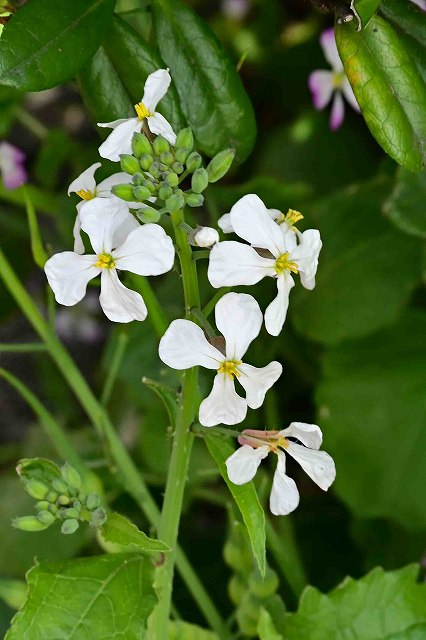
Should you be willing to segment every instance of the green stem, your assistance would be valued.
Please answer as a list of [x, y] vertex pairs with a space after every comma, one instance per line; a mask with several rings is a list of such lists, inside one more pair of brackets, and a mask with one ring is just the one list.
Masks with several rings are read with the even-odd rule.
[[199, 307], [191, 307], [191, 313], [196, 319], [197, 317], [198, 322], [205, 332], [209, 338], [213, 338], [217, 336], [215, 331], [206, 318]]
[[46, 138], [48, 134], [48, 129], [36, 118], [31, 114], [26, 111], [21, 107], [18, 107], [15, 113], [17, 120], [21, 122], [27, 129], [37, 137], [42, 140]]
[[266, 519], [266, 534], [267, 546], [275, 558], [284, 578], [293, 591], [297, 599], [299, 598], [308, 581], [302, 562], [300, 551], [296, 542], [292, 523], [288, 516], [281, 519], [279, 534], [268, 519]]
[[231, 291], [231, 287], [224, 287], [220, 289], [216, 292], [216, 293], [205, 306], [202, 310], [202, 312], [207, 319], [213, 310], [216, 304], [220, 299], [220, 298], [228, 292]]
[[0, 343], [0, 352], [16, 352], [20, 353], [39, 352], [46, 351], [46, 346], [42, 343]]
[[121, 331], [117, 337], [115, 347], [109, 364], [107, 373], [101, 394], [100, 402], [104, 408], [108, 404], [115, 381], [128, 343], [128, 335], [126, 331]]
[[41, 238], [37, 219], [34, 206], [27, 188], [23, 186], [24, 197], [30, 234], [32, 255], [35, 263], [42, 270], [48, 258], [43, 246]]

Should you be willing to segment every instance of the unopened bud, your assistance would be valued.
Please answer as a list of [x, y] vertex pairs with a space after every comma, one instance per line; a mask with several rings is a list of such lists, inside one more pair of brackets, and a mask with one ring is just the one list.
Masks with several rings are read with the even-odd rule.
[[49, 491], [47, 495], [45, 497], [47, 501], [51, 503], [55, 503], [58, 497], [58, 493], [53, 491]]
[[135, 201], [143, 201], [151, 197], [151, 193], [149, 189], [145, 186], [137, 186], [133, 188], [133, 195], [132, 200]]
[[157, 155], [170, 151], [170, 145], [168, 141], [162, 136], [158, 135], [155, 139], [152, 144], [153, 148]]
[[34, 532], [45, 530], [49, 525], [44, 524], [39, 520], [37, 516], [30, 515], [32, 516], [24, 516], [16, 518], [12, 521], [12, 526], [23, 531]]
[[133, 175], [132, 180], [133, 185], [139, 186], [139, 185], [143, 184], [145, 180], [145, 176], [139, 171]]
[[175, 144], [176, 150], [185, 149], [189, 152], [192, 150], [194, 142], [193, 134], [191, 129], [188, 127], [179, 131], [177, 135]]
[[173, 195], [173, 190], [169, 185], [165, 184], [159, 189], [158, 193], [159, 197], [164, 201], [165, 201], [170, 197]]
[[70, 518], [75, 519], [79, 518], [80, 514], [78, 509], [74, 508], [68, 508], [64, 510], [63, 515], [66, 518]]
[[191, 181], [191, 188], [194, 193], [201, 193], [207, 188], [209, 180], [208, 179], [208, 174], [205, 168], [198, 168], [193, 174]]
[[100, 503], [100, 498], [98, 494], [96, 494], [92, 493], [87, 496], [86, 505], [89, 510], [93, 510], [99, 507]]
[[149, 168], [149, 171], [152, 176], [157, 179], [161, 177], [161, 172], [160, 170], [159, 163], [156, 162], [152, 162]]
[[161, 217], [161, 213], [155, 209], [151, 207], [144, 207], [146, 208], [139, 209], [136, 214], [138, 218], [142, 222], [146, 224], [151, 223], [155, 223], [159, 221]]
[[185, 204], [185, 201], [182, 195], [178, 194], [174, 194], [166, 200], [165, 204], [166, 208], [169, 213], [172, 213], [179, 210], [183, 208]]
[[56, 514], [58, 512], [58, 508], [56, 504], [49, 504], [48, 509], [51, 513]]
[[45, 500], [44, 500], [37, 502], [35, 505], [35, 507], [37, 511], [46, 510], [49, 508], [49, 502]]
[[60, 495], [57, 499], [57, 504], [63, 506], [68, 505], [70, 501], [70, 498], [66, 495]]
[[133, 175], [140, 171], [140, 165], [138, 160], [135, 156], [126, 154], [120, 154], [120, 164], [123, 171], [131, 175]]
[[160, 162], [167, 166], [173, 165], [174, 159], [173, 155], [169, 152], [164, 152], [159, 155]]
[[177, 187], [179, 183], [179, 179], [176, 173], [168, 173], [168, 174], [165, 179], [168, 185], [173, 188]]
[[186, 202], [187, 205], [191, 207], [197, 207], [201, 206], [204, 202], [204, 197], [202, 194], [196, 193], [190, 193], [185, 196]]
[[51, 512], [44, 510], [38, 513], [37, 517], [40, 522], [48, 526], [52, 524], [55, 520], [55, 517]]
[[181, 163], [185, 163], [191, 151], [191, 149], [185, 148], [177, 148], [175, 152], [175, 158], [177, 162]]
[[208, 179], [211, 184], [221, 179], [228, 171], [232, 163], [235, 156], [235, 149], [228, 148], [216, 154], [210, 162], [207, 167]]
[[152, 153], [152, 148], [150, 143], [148, 139], [142, 133], [134, 132], [131, 145], [133, 154], [138, 158], [145, 154], [150, 156]]
[[104, 509], [100, 508], [97, 508], [96, 510], [92, 512], [92, 518], [91, 522], [92, 526], [99, 527], [103, 525], [107, 520], [107, 515]]
[[80, 474], [77, 471], [71, 464], [65, 463], [61, 468], [61, 473], [62, 477], [67, 484], [76, 489], [79, 490], [81, 487], [82, 482]]
[[78, 520], [74, 519], [67, 519], [62, 523], [61, 530], [62, 533], [67, 535], [72, 534], [79, 528], [79, 524]]
[[53, 479], [52, 485], [53, 489], [57, 491], [62, 494], [67, 494], [69, 489], [67, 483], [63, 480], [59, 478], [58, 478], [54, 480]]
[[180, 162], [174, 162], [171, 167], [174, 173], [179, 175], [183, 173], [184, 169], [184, 167], [182, 163]]
[[43, 500], [46, 496], [49, 491], [49, 487], [43, 482], [34, 478], [30, 478], [28, 479], [24, 479], [24, 483], [26, 492], [32, 497], [38, 500]]
[[197, 152], [191, 152], [186, 161], [186, 166], [189, 173], [192, 173], [201, 166], [202, 162], [202, 160], [201, 155]]
[[139, 164], [140, 162], [140, 167], [145, 171], [151, 170], [150, 169], [150, 168], [153, 162], [153, 158], [152, 155], [144, 154], [140, 156]]
[[114, 185], [112, 188], [112, 193], [122, 200], [130, 202], [134, 200], [133, 191], [133, 184], [121, 184], [119, 185]]
[[219, 235], [216, 229], [209, 227], [201, 227], [195, 231], [193, 238], [194, 240], [194, 244], [199, 247], [207, 248], [211, 247], [219, 241]]

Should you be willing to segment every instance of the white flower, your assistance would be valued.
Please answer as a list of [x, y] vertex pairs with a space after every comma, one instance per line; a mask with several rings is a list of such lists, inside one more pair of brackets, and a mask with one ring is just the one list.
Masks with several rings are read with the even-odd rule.
[[[270, 510], [275, 515], [286, 515], [293, 511], [299, 505], [299, 493], [295, 483], [285, 472], [286, 468], [286, 461], [285, 452], [292, 456], [319, 487], [326, 491], [334, 481], [336, 475], [335, 464], [330, 455], [323, 451], [319, 451], [322, 441], [322, 434], [320, 429], [317, 425], [294, 422], [287, 428], [281, 431], [267, 431], [245, 430], [238, 439], [242, 446], [233, 453], [226, 461], [226, 465], [229, 479], [235, 484], [241, 485], [253, 480], [261, 461], [272, 451], [278, 455], [278, 462], [274, 476], [270, 498]], [[288, 438], [294, 438], [302, 442], [303, 446], [292, 441]]]
[[339, 56], [335, 40], [334, 31], [332, 27], [321, 33], [320, 42], [325, 58], [332, 68], [332, 71], [326, 70], [317, 70], [311, 73], [308, 81], [308, 85], [311, 92], [314, 106], [317, 110], [321, 110], [326, 107], [334, 92], [334, 97], [331, 111], [330, 122], [330, 128], [334, 130], [338, 129], [342, 124], [344, 117], [344, 106], [343, 95], [352, 107], [359, 113], [360, 109], [344, 70], [343, 65]]
[[102, 157], [115, 161], [120, 161], [120, 154], [131, 154], [131, 144], [133, 133], [141, 131], [145, 118], [150, 131], [155, 134], [161, 135], [173, 145], [175, 144], [176, 136], [170, 124], [156, 109], [158, 102], [164, 97], [171, 82], [171, 78], [168, 69], [159, 69], [148, 76], [145, 85], [142, 101], [135, 105], [136, 117], [128, 119], [121, 119], [107, 123], [97, 123], [101, 127], [113, 128], [112, 132], [99, 148], [99, 152]]
[[24, 166], [25, 160], [25, 154], [15, 146], [7, 142], [0, 142], [0, 171], [3, 181], [5, 189], [14, 189], [26, 183], [27, 181], [27, 174]]
[[132, 202], [125, 202], [114, 195], [111, 190], [113, 186], [126, 183], [132, 184], [131, 179], [127, 173], [121, 172], [114, 174], [97, 184], [94, 177], [96, 171], [102, 164], [98, 162], [93, 164], [87, 169], [70, 184], [68, 190], [68, 195], [75, 192], [82, 200], [77, 205], [77, 215], [73, 229], [74, 243], [74, 250], [76, 253], [83, 254], [85, 249], [81, 236], [81, 232], [80, 211], [85, 202], [97, 198], [113, 198], [125, 208], [140, 208], [142, 203]]
[[[278, 294], [265, 311], [265, 325], [268, 332], [275, 336], [280, 333], [286, 317], [289, 301], [289, 293], [294, 284], [292, 273], [300, 273], [302, 285], [309, 290], [314, 288], [319, 253], [322, 245], [319, 230], [307, 230], [302, 233], [295, 231], [288, 224], [280, 225], [272, 220], [262, 200], [254, 194], [249, 194], [240, 199], [233, 207], [230, 214], [233, 230], [243, 239], [250, 242], [252, 246], [233, 241], [220, 242], [212, 250], [209, 257], [208, 278], [213, 287], [244, 285], [254, 285], [268, 275], [277, 279]], [[267, 257], [261, 255], [256, 248], [269, 252]]]
[[[259, 333], [262, 323], [262, 314], [256, 300], [251, 296], [246, 294], [228, 293], [221, 298], [215, 308], [216, 326], [225, 339], [226, 346], [223, 353], [217, 348], [208, 342], [201, 328], [191, 321], [180, 319], [172, 322], [160, 342], [159, 355], [163, 362], [169, 366], [180, 370], [200, 366], [217, 371], [211, 393], [200, 405], [199, 418], [201, 424], [208, 427], [222, 423], [232, 425], [244, 420], [248, 408], [257, 409], [262, 405], [266, 393], [282, 373], [282, 365], [276, 361], [270, 362], [267, 366], [260, 368], [245, 364], [241, 360], [253, 340]], [[235, 377], [247, 393], [245, 399], [236, 393], [234, 383]]]
[[118, 203], [111, 199], [101, 200], [96, 198], [86, 203], [80, 212], [82, 230], [88, 234], [95, 255], [81, 255], [69, 251], [53, 255], [45, 264], [46, 275], [58, 303], [67, 306], [71, 306], [79, 302], [85, 295], [88, 282], [101, 273], [101, 284], [100, 303], [104, 312], [109, 319], [116, 322], [129, 322], [133, 320], [144, 320], [147, 314], [146, 306], [140, 294], [125, 287], [118, 278], [117, 269], [145, 276], [163, 274], [172, 268], [174, 260], [174, 252], [173, 243], [161, 226], [154, 224], [139, 225], [131, 214]]
[[[303, 219], [303, 215], [299, 212], [289, 208], [287, 214], [283, 214], [280, 210], [272, 208], [267, 210], [269, 217], [280, 225], [284, 223], [283, 232], [285, 233], [288, 227], [295, 230], [294, 226], [299, 220]], [[218, 222], [218, 226], [222, 229], [223, 233], [229, 233], [234, 232], [232, 225], [230, 213], [226, 213], [219, 218]]]
[[216, 229], [209, 227], [201, 227], [195, 231], [194, 236], [194, 244], [199, 247], [208, 248], [218, 243], [219, 241], [219, 235]]

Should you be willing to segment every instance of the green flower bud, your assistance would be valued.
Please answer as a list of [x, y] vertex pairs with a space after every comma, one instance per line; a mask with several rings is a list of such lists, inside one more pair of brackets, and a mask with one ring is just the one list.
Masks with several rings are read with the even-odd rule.
[[58, 512], [58, 508], [56, 504], [49, 504], [48, 509], [51, 513], [56, 514]]
[[49, 526], [50, 525], [55, 521], [55, 517], [51, 512], [45, 510], [41, 511], [37, 514], [37, 517], [41, 523], [42, 523]]
[[132, 178], [132, 183], [137, 186], [141, 185], [143, 184], [145, 180], [145, 175], [140, 172], [138, 172], [134, 174]]
[[206, 189], [209, 181], [208, 176], [207, 170], [203, 168], [199, 168], [195, 170], [192, 176], [191, 183], [191, 188], [194, 193], [200, 193]]
[[161, 173], [159, 165], [159, 163], [153, 161], [149, 168], [149, 171], [152, 176], [157, 179], [161, 177]]
[[170, 150], [170, 145], [168, 141], [163, 137], [159, 134], [155, 139], [152, 144], [153, 148], [157, 155], [161, 155], [162, 153], [169, 152]]
[[137, 215], [138, 219], [142, 221], [144, 224], [151, 223], [155, 223], [159, 221], [161, 217], [161, 213], [155, 209], [151, 207], [146, 207], [137, 211]]
[[132, 155], [124, 154], [120, 154], [120, 164], [123, 171], [131, 175], [133, 175], [140, 171], [140, 165], [138, 159]]
[[78, 520], [74, 519], [67, 519], [62, 523], [61, 530], [62, 533], [67, 535], [72, 534], [79, 528], [79, 524]]
[[191, 152], [186, 161], [186, 166], [189, 173], [192, 173], [201, 166], [202, 162], [202, 160], [201, 155], [197, 152]]
[[158, 162], [158, 167], [161, 173], [163, 174], [168, 172], [169, 171], [169, 167], [165, 164], [161, 162]]
[[24, 479], [24, 483], [26, 492], [32, 497], [38, 500], [44, 499], [49, 491], [49, 486], [43, 482], [34, 478], [30, 478], [28, 479]]
[[189, 193], [185, 195], [186, 203], [188, 206], [193, 207], [197, 207], [201, 206], [204, 202], [204, 197], [202, 194], [198, 193]]
[[35, 532], [45, 530], [49, 525], [43, 523], [39, 520], [37, 516], [30, 515], [32, 516], [24, 516], [16, 518], [12, 521], [12, 526], [23, 531]]
[[249, 577], [249, 588], [252, 594], [261, 599], [264, 599], [275, 593], [279, 585], [279, 580], [275, 571], [268, 567], [267, 567], [265, 575], [263, 579], [258, 570], [254, 570]]
[[166, 164], [164, 165], [170, 166], [173, 164], [174, 160], [174, 159], [173, 155], [169, 152], [164, 152], [160, 154], [159, 158], [161, 163]]
[[191, 150], [186, 148], [180, 148], [176, 150], [175, 154], [175, 158], [177, 162], [181, 163], [185, 163]]
[[209, 163], [207, 167], [208, 179], [211, 183], [215, 182], [221, 179], [228, 171], [232, 163], [235, 156], [235, 149], [228, 148], [216, 154], [213, 158]]
[[166, 177], [166, 181], [169, 186], [173, 188], [177, 187], [179, 183], [179, 179], [176, 173], [169, 173]]
[[74, 467], [70, 463], [65, 463], [61, 468], [61, 474], [64, 481], [70, 486], [78, 490], [81, 488], [82, 481], [80, 475]]
[[185, 201], [183, 197], [179, 194], [174, 194], [166, 200], [165, 204], [166, 208], [169, 213], [172, 213], [184, 207]]
[[58, 497], [58, 493], [53, 491], [49, 491], [47, 495], [45, 496], [47, 501], [51, 503], [55, 503]]
[[140, 166], [144, 171], [148, 171], [153, 163], [153, 159], [152, 155], [144, 154], [140, 157]]
[[38, 511], [43, 510], [47, 510], [49, 507], [49, 502], [45, 500], [44, 500], [37, 502], [35, 505], [36, 510]]
[[98, 494], [93, 493], [88, 495], [86, 501], [86, 505], [89, 510], [93, 510], [99, 507], [100, 503], [100, 498]]
[[65, 495], [60, 495], [56, 501], [57, 505], [65, 506], [69, 504], [70, 500], [69, 496]]
[[183, 173], [184, 169], [184, 165], [180, 162], [174, 162], [171, 167], [174, 173], [179, 175]]
[[175, 144], [176, 150], [183, 149], [187, 149], [189, 153], [193, 149], [194, 140], [192, 131], [189, 127], [183, 129], [179, 131], [177, 135]]
[[134, 188], [132, 184], [119, 184], [121, 185], [116, 185], [112, 187], [112, 193], [121, 199], [130, 202], [134, 200], [133, 192], [133, 188]]
[[92, 512], [92, 516], [91, 525], [97, 527], [99, 527], [103, 525], [107, 520], [107, 515], [104, 509], [100, 508], [97, 508], [96, 510]]
[[151, 157], [152, 152], [152, 148], [150, 143], [146, 136], [138, 132], [134, 132], [131, 145], [133, 154], [139, 159], [142, 155], [150, 155]]
[[80, 510], [82, 505], [80, 501], [78, 500], [74, 500], [72, 503], [72, 505], [75, 509]]
[[150, 190], [151, 194], [154, 194], [157, 190], [157, 185], [155, 184], [150, 180], [145, 180], [142, 186], [144, 186]]
[[173, 195], [173, 189], [169, 186], [166, 184], [159, 189], [158, 194], [160, 198], [164, 201], [165, 201], [170, 197]]
[[235, 573], [230, 579], [228, 583], [228, 592], [231, 602], [235, 605], [239, 605], [244, 595], [247, 590], [247, 586], [245, 582], [241, 576]]
[[137, 201], [143, 201], [151, 197], [151, 193], [149, 189], [147, 187], [143, 186], [138, 186], [133, 188], [133, 196], [132, 200]]
[[52, 481], [52, 488], [59, 492], [59, 493], [67, 495], [69, 488], [66, 482], [59, 478]]
[[64, 518], [69, 518], [76, 519], [80, 517], [80, 513], [78, 509], [72, 508], [68, 508], [64, 510], [63, 514], [62, 514]]

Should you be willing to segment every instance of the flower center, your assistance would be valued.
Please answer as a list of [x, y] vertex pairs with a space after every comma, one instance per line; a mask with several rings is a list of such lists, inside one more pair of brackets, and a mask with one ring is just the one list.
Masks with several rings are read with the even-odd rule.
[[299, 270], [298, 266], [295, 262], [288, 259], [290, 254], [287, 252], [277, 258], [275, 265], [275, 269], [278, 275], [282, 274], [283, 272], [287, 270], [297, 274]]
[[87, 201], [88, 200], [95, 198], [95, 194], [90, 191], [86, 190], [81, 190], [76, 192], [78, 196], [82, 199]]
[[134, 105], [134, 106], [136, 113], [138, 117], [141, 121], [144, 119], [153, 115], [144, 104], [145, 103], [141, 102]]
[[111, 269], [115, 267], [115, 263], [113, 257], [109, 254], [98, 254], [98, 259], [94, 266], [95, 266], [102, 269]]
[[332, 75], [332, 85], [334, 89], [337, 89], [342, 87], [344, 79], [345, 79], [345, 75], [344, 71], [340, 71], [342, 72], [334, 72]]
[[227, 360], [222, 362], [218, 370], [218, 373], [222, 373], [228, 376], [232, 381], [235, 377], [239, 377], [241, 375], [237, 368], [243, 361]]
[[286, 450], [288, 448], [289, 440], [283, 436], [279, 435], [279, 431], [274, 430], [266, 431], [247, 429], [242, 431], [241, 435], [239, 436], [238, 440], [241, 445], [246, 444], [254, 448], [258, 448], [266, 445], [271, 452], [277, 453], [279, 448]]

